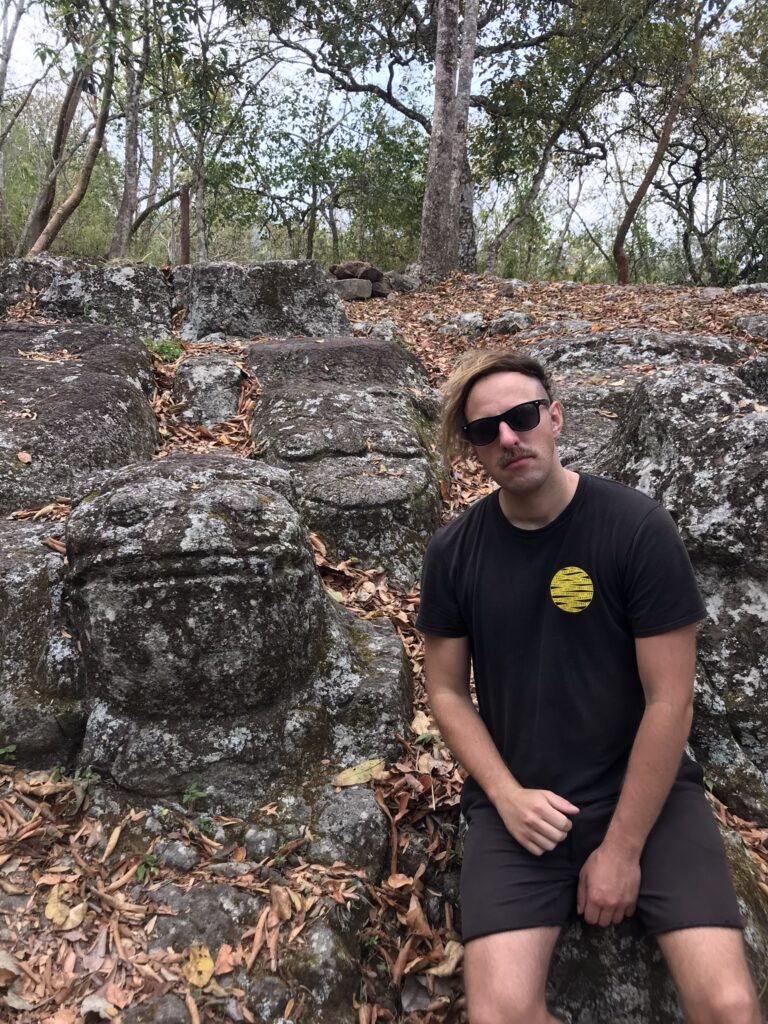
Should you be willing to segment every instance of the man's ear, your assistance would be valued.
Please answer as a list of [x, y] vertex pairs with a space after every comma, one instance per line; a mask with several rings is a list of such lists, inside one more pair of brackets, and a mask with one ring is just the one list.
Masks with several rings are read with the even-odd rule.
[[555, 438], [559, 437], [564, 425], [564, 411], [559, 401], [555, 400], [551, 402], [549, 410], [552, 426], [552, 431]]

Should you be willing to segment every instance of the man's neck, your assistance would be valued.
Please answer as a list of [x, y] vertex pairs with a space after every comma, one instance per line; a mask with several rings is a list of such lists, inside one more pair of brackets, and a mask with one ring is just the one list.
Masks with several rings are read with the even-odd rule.
[[557, 469], [552, 475], [546, 486], [531, 494], [512, 494], [502, 489], [499, 496], [501, 510], [511, 524], [521, 529], [533, 530], [543, 528], [556, 519], [572, 500], [578, 485], [579, 477], [577, 473], [558, 465]]

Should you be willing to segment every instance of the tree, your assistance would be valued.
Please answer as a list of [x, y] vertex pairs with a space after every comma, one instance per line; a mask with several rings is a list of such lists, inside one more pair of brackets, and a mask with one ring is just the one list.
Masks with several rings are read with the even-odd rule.
[[629, 230], [661, 164], [669, 144], [673, 128], [681, 107], [694, 82], [701, 54], [703, 41], [719, 24], [731, 0], [721, 0], [707, 19], [706, 11], [711, 5], [710, 0], [703, 0], [694, 13], [693, 34], [689, 59], [674, 91], [661, 129], [652, 159], [639, 185], [631, 199], [617, 231], [613, 246], [613, 254], [616, 265], [617, 279], [620, 284], [627, 284], [629, 279], [629, 267], [624, 246]]
[[424, 199], [419, 260], [425, 278], [442, 279], [459, 269], [462, 180], [466, 162], [466, 138], [473, 64], [477, 33], [478, 0], [465, 0], [463, 20], [459, 29], [459, 0], [439, 0], [434, 87], [435, 93]]

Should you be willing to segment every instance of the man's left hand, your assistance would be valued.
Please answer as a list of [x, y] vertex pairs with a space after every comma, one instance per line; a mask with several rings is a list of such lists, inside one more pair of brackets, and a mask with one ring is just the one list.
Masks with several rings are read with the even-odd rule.
[[617, 924], [634, 913], [640, 886], [641, 874], [639, 860], [625, 855], [602, 844], [594, 850], [581, 869], [577, 897], [577, 912], [583, 914], [586, 923], [604, 926]]

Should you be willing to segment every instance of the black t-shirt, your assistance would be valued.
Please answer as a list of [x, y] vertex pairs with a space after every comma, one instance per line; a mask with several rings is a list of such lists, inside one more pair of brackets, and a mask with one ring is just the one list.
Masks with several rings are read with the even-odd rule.
[[[417, 629], [443, 637], [469, 637], [480, 713], [497, 747], [516, 779], [525, 787], [549, 789], [579, 805], [619, 793], [629, 754], [645, 706], [637, 666], [633, 638], [660, 634], [700, 620], [706, 615], [686, 550], [668, 513], [654, 499], [614, 481], [582, 474], [572, 501], [554, 521], [541, 529], [525, 530], [513, 526], [502, 513], [497, 490], [435, 533], [425, 556]], [[490, 803], [478, 785], [468, 778], [461, 803], [465, 813]]]

